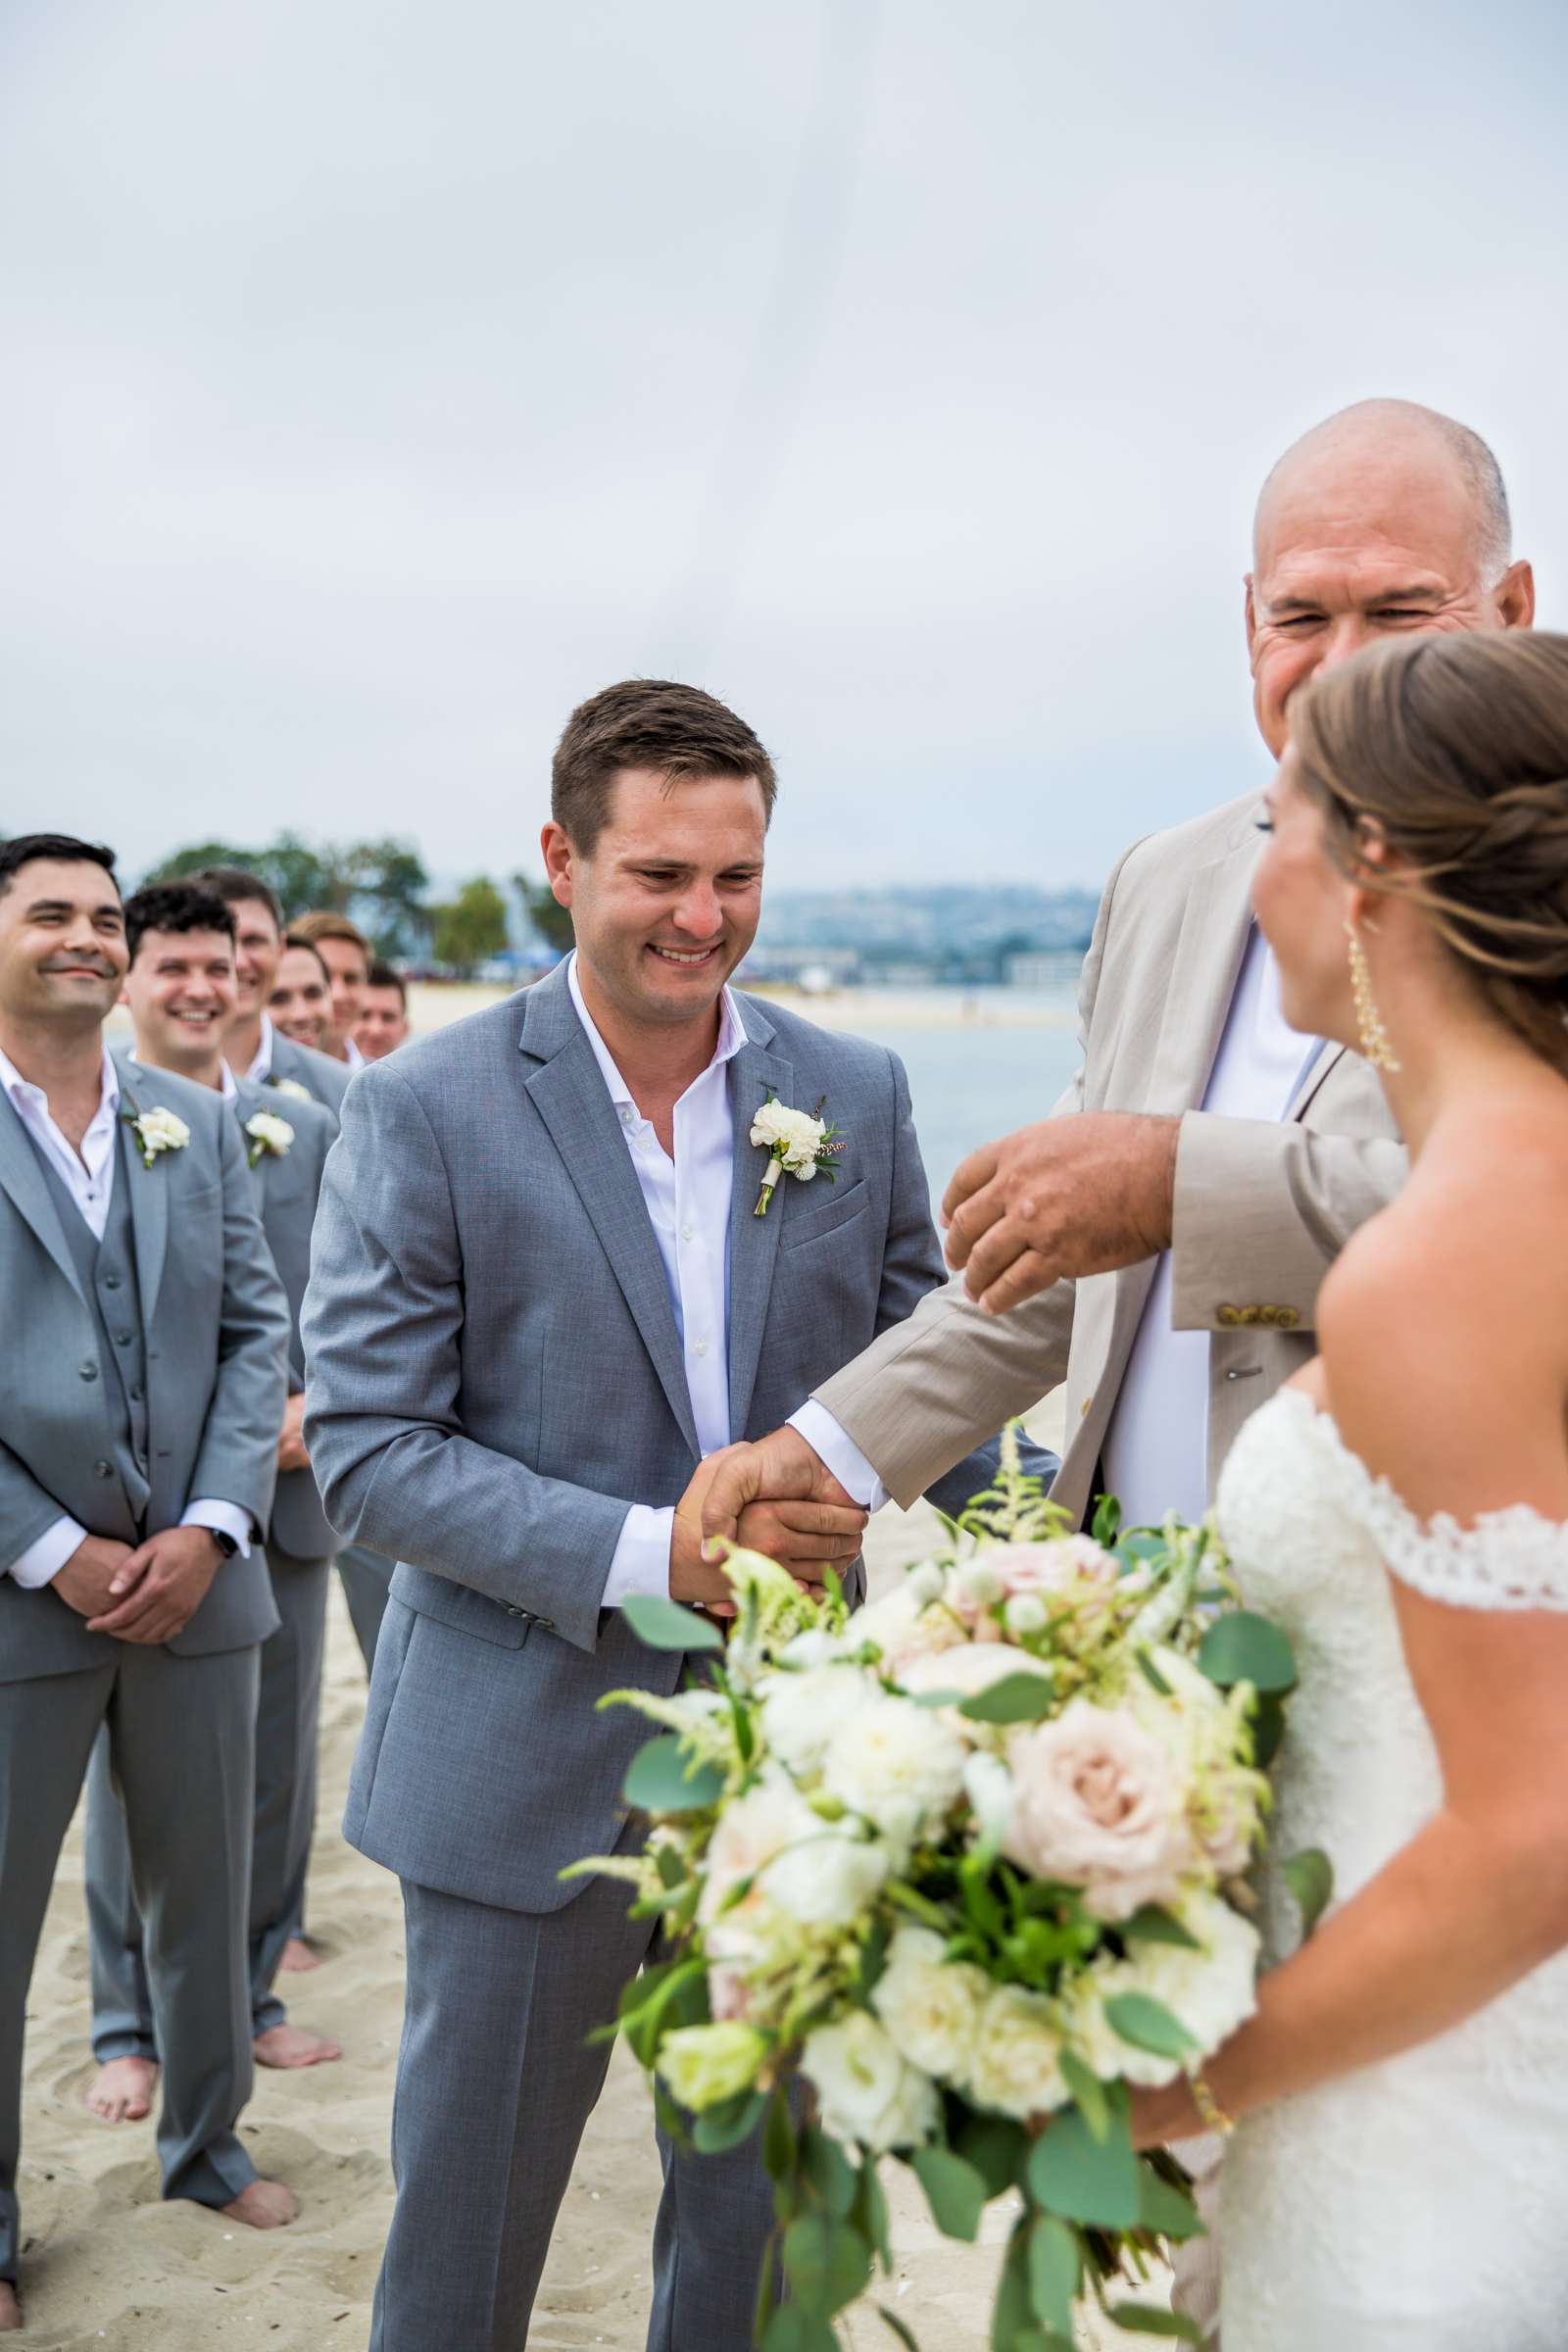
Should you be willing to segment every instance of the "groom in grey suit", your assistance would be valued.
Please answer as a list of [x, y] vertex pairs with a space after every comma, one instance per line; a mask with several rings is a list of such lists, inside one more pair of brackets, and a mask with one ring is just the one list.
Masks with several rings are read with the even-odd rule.
[[[334, 1523], [398, 1558], [345, 1825], [351, 1840], [404, 1881], [409, 1984], [393, 2133], [398, 2199], [375, 2302], [375, 2352], [518, 2352], [582, 2129], [603, 2082], [609, 2049], [586, 2041], [648, 1954], [651, 1933], [614, 1882], [560, 1879], [565, 1864], [636, 1839], [619, 1792], [644, 1727], [596, 1703], [617, 1686], [672, 1690], [682, 1661], [640, 1646], [619, 1611], [629, 1593], [651, 1591], [722, 1611], [730, 1588], [701, 1549], [700, 1503], [717, 1451], [771, 1423], [942, 1277], [903, 1068], [886, 1050], [820, 1030], [725, 986], [756, 933], [774, 774], [760, 742], [724, 706], [686, 686], [633, 680], [576, 710], [556, 753], [545, 862], [576, 928], [576, 956], [531, 990], [368, 1066], [354, 1080], [326, 1176], [306, 1310], [307, 1439]], [[665, 2145], [649, 2342], [653, 2352], [739, 2352], [748, 2343], [770, 2193], [754, 2150], [698, 2160]], [[843, 1494], [757, 1509], [741, 1534], [814, 1585], [833, 1561], [856, 1592], [862, 1514]], [[750, 1142], [754, 1114], [768, 1098], [835, 1120], [845, 1140], [835, 1183], [784, 1180], [757, 1214], [766, 1152]], [[940, 1494], [953, 1510], [992, 1477], [994, 1450], [957, 1464]]]
[[19, 2328], [17, 2172], [24, 2002], [56, 1861], [100, 1726], [108, 1723], [113, 1767], [125, 1805], [166, 2088], [158, 2138], [165, 2189], [262, 2227], [293, 2218], [290, 2192], [258, 2180], [234, 2129], [252, 2081], [245, 1957], [250, 1866], [251, 1747], [260, 1644], [276, 1622], [259, 1542], [270, 1506], [285, 1380], [287, 1309], [258, 1223], [238, 1132], [217, 1097], [106, 1054], [101, 1026], [126, 967], [122, 915], [109, 854], [60, 836], [28, 836], [0, 848], [0, 1319], [26, 1342], [0, 1352], [0, 2330]]

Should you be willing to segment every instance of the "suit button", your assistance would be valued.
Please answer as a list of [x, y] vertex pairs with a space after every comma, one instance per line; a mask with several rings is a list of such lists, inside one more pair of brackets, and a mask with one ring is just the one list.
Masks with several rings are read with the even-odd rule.
[[532, 1621], [542, 1630], [550, 1631], [555, 1630], [553, 1621], [535, 1617]]
[[1085, 1396], [1081, 1409], [1080, 1419], [1087, 1419], [1093, 1404], [1093, 1396]]
[[130, 1345], [132, 1336], [130, 1333], [116, 1334], [116, 1345], [122, 1348]]
[[132, 1401], [142, 1401], [142, 1390], [140, 1385], [130, 1387], [129, 1395]]
[[1216, 1310], [1216, 1322], [1219, 1327], [1228, 1329], [1240, 1327], [1244, 1320], [1243, 1311], [1231, 1304], [1220, 1304]]
[[84, 1361], [78, 1367], [79, 1377], [85, 1382], [95, 1382], [99, 1376], [99, 1366], [93, 1361]]
[[104, 1279], [106, 1289], [113, 1291], [118, 1290], [121, 1286], [122, 1279], [117, 1273], [107, 1273]]
[[1273, 1309], [1271, 1318], [1276, 1328], [1287, 1331], [1296, 1329], [1298, 1325], [1299, 1319], [1298, 1311], [1291, 1307], [1281, 1306]]
[[113, 1476], [113, 1468], [110, 1462], [100, 1459], [94, 1463], [94, 1473], [98, 1478], [107, 1480]]

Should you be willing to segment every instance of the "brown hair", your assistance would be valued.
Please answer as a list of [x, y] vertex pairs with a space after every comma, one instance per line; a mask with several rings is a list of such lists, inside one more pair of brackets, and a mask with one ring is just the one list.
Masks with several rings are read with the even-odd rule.
[[297, 943], [304, 942], [316, 946], [322, 938], [346, 941], [356, 945], [363, 953], [368, 969], [374, 956], [371, 943], [348, 916], [333, 910], [313, 910], [296, 917], [290, 926], [290, 938]]
[[330, 988], [331, 976], [315, 939], [296, 928], [292, 928], [283, 935], [282, 949], [306, 952], [313, 956], [328, 988]]
[[1568, 635], [1509, 630], [1427, 636], [1371, 647], [1340, 668], [1321, 673], [1291, 704], [1291, 728], [1302, 786], [1324, 812], [1329, 852], [1344, 874], [1364, 886], [1387, 891], [1391, 878], [1365, 853], [1373, 829], [1409, 863], [1394, 886], [1410, 896], [1496, 1011], [1546, 1060], [1568, 1075]]
[[407, 1010], [407, 988], [403, 976], [393, 964], [383, 958], [375, 958], [370, 963], [368, 986], [377, 988], [388, 988], [396, 990], [403, 1007]]
[[621, 769], [652, 768], [669, 781], [709, 777], [755, 778], [762, 792], [765, 819], [770, 820], [777, 789], [773, 764], [758, 737], [732, 710], [700, 689], [668, 680], [631, 679], [604, 689], [573, 710], [555, 752], [552, 769], [552, 814], [579, 851], [590, 856], [609, 817], [614, 778]]

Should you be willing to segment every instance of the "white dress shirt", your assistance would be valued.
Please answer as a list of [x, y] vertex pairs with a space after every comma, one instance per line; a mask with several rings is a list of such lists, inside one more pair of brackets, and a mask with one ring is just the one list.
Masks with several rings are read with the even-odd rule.
[[[1210, 1334], [1172, 1328], [1172, 1261], [1168, 1251], [1159, 1259], [1103, 1445], [1102, 1456], [1105, 1487], [1122, 1504], [1124, 1524], [1157, 1524], [1172, 1510], [1191, 1523], [1201, 1518], [1208, 1507], [1207, 1480]], [[1283, 1119], [1320, 1048], [1284, 1021], [1277, 962], [1254, 920], [1201, 1106], [1205, 1112], [1246, 1119]]]
[[[643, 1118], [585, 1004], [573, 954], [566, 968], [569, 992], [618, 1117], [662, 1257], [679, 1336], [696, 1432], [704, 1456], [730, 1444], [727, 1339], [729, 1216], [732, 1197], [734, 1137], [727, 1066], [747, 1039], [731, 991], [723, 991], [718, 1040], [712, 1060], [674, 1104], [672, 1159], [665, 1153], [652, 1124]], [[614, 1608], [631, 1592], [667, 1595], [674, 1508], [633, 1503], [622, 1526], [602, 1597], [602, 1605]]]
[[266, 1084], [270, 1077], [272, 1065], [274, 1027], [265, 1010], [262, 1015], [261, 1036], [258, 1050], [246, 1074], [248, 1080], [255, 1084]]
[[[0, 1051], [0, 1086], [23, 1124], [47, 1156], [97, 1241], [102, 1241], [107, 1225], [117, 1163], [116, 1143], [121, 1095], [119, 1075], [106, 1045], [103, 1055], [100, 1104], [83, 1136], [79, 1154], [70, 1144], [50, 1112], [46, 1091], [24, 1078]], [[65, 1513], [9, 1565], [9, 1576], [26, 1590], [52, 1583], [88, 1532]], [[248, 1513], [232, 1503], [217, 1498], [197, 1498], [188, 1505], [179, 1524], [203, 1526], [229, 1534], [242, 1554], [249, 1555], [252, 1529]]]
[[351, 1073], [365, 1066], [365, 1056], [352, 1036], [345, 1038], [345, 1062]]

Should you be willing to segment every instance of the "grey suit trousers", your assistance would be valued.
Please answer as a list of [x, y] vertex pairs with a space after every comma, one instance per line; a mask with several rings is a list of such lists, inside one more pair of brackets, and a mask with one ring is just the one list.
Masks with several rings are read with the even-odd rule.
[[[269, 1544], [266, 1556], [280, 1626], [260, 1647], [260, 1687], [256, 1718], [254, 1802], [248, 1950], [252, 2031], [258, 2034], [285, 2021], [287, 2010], [272, 1988], [284, 1943], [300, 1930], [317, 1803], [318, 1712], [330, 1560], [301, 1561]], [[91, 1963], [92, 2048], [100, 2063], [122, 2056], [159, 2057], [122, 1808], [113, 1788], [107, 1738], [99, 1737], [90, 1766], [84, 1876]]]
[[[398, 2197], [375, 2298], [370, 2352], [521, 2352], [554, 2226], [585, 2124], [602, 2088], [611, 2049], [586, 2037], [614, 2015], [620, 1990], [649, 1953], [653, 1924], [627, 1918], [628, 1888], [598, 1879], [566, 1908], [546, 1915], [505, 1911], [403, 1882], [407, 1936], [407, 1995], [391, 2143]], [[772, 2225], [771, 2189], [755, 2144], [723, 2156], [681, 2155], [661, 2133], [664, 2185], [656, 2227], [649, 2352], [747, 2352], [764, 2244]]]
[[352, 1544], [335, 1556], [353, 1627], [368, 1678], [373, 1666], [375, 1650], [395, 1562], [366, 1546]]
[[16, 2180], [21, 2132], [21, 2078], [25, 1998], [56, 1865], [100, 1728], [107, 1726], [110, 1759], [129, 1827], [130, 1869], [145, 1929], [151, 2010], [164, 2064], [163, 2102], [157, 2135], [165, 2195], [220, 2207], [235, 2198], [256, 2176], [233, 2129], [252, 2086], [246, 1936], [253, 1790], [251, 1727], [257, 1700], [258, 1651], [256, 1645], [195, 1656], [122, 1642], [110, 1662], [81, 1671], [0, 1684], [0, 2278], [16, 2279], [20, 2240]]

